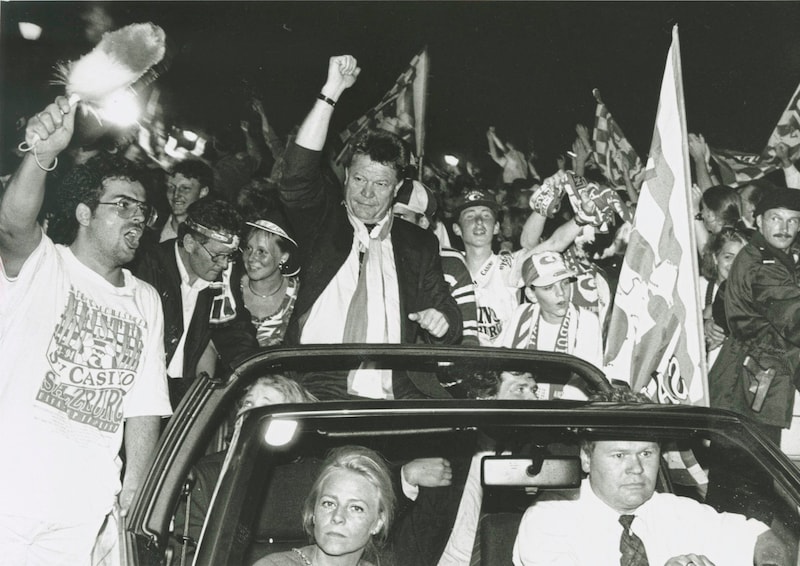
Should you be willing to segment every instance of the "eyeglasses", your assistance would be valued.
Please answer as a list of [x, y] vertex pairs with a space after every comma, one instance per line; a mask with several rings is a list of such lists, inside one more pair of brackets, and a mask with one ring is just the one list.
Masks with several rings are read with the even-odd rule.
[[144, 224], [148, 227], [152, 227], [158, 218], [157, 211], [148, 203], [127, 197], [121, 196], [116, 201], [106, 202], [99, 202], [98, 205], [112, 205], [116, 207], [115, 211], [118, 216], [123, 219], [130, 219], [139, 212], [144, 218]]
[[235, 260], [236, 256], [236, 251], [225, 253], [220, 253], [214, 254], [202, 243], [198, 241], [197, 242], [208, 254], [212, 262], [217, 263], [221, 263], [223, 260], [226, 264]]

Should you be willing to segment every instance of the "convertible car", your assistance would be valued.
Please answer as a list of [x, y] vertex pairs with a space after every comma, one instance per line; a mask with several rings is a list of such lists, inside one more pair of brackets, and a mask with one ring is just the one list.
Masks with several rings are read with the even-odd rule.
[[[403, 464], [419, 458], [443, 457], [453, 465], [453, 488], [438, 487], [447, 503], [426, 510], [424, 500], [412, 501], [398, 490], [398, 517], [380, 558], [380, 564], [434, 564], [450, 533], [466, 471], [478, 456], [483, 495], [478, 532], [481, 565], [509, 566], [517, 529], [524, 510], [547, 492], [571, 493], [580, 484], [579, 441], [585, 434], [642, 435], [660, 440], [663, 450], [657, 489], [705, 501], [716, 469], [758, 479], [759, 492], [735, 491], [735, 496], [712, 502], [719, 510], [764, 514], [798, 566], [800, 531], [800, 473], [788, 458], [747, 421], [732, 413], [699, 407], [590, 401], [593, 394], [611, 392], [612, 386], [596, 367], [568, 355], [532, 351], [451, 347], [338, 345], [334, 346], [267, 349], [246, 360], [222, 379], [200, 379], [194, 384], [164, 431], [155, 461], [128, 518], [126, 538], [131, 563], [167, 565], [251, 565], [263, 556], [308, 544], [301, 520], [302, 505], [322, 461], [332, 447], [362, 445], [381, 453], [397, 475]], [[358, 369], [386, 370], [430, 387], [424, 399], [382, 400], [343, 400], [247, 407], [240, 402], [248, 386], [261, 376], [280, 374], [305, 382]], [[530, 373], [538, 383], [540, 399], [527, 401], [467, 400], [465, 376], [505, 371]]]

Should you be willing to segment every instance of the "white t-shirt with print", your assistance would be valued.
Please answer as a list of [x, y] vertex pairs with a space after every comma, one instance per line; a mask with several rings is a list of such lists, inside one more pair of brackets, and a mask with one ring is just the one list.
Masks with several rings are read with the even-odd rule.
[[492, 254], [477, 272], [470, 272], [475, 282], [475, 294], [478, 317], [478, 331], [481, 346], [499, 346], [498, 340], [504, 326], [511, 317], [519, 302], [519, 288], [523, 285], [518, 272], [515, 266], [524, 251], [523, 249], [513, 253]]
[[120, 452], [125, 418], [140, 416], [170, 416], [163, 343], [163, 316], [157, 291], [124, 269], [124, 287], [116, 287], [78, 260], [67, 246], [55, 245], [46, 235], [28, 259], [16, 279], [7, 277], [0, 261], [0, 358], [3, 370], [0, 382], [0, 449], [5, 461], [0, 468], [0, 513], [56, 521], [77, 521], [108, 513], [120, 488]]

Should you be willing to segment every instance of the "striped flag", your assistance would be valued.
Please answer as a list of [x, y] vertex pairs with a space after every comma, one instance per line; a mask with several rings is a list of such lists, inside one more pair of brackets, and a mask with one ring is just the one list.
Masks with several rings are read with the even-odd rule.
[[800, 156], [800, 86], [798, 86], [777, 123], [763, 151], [759, 154], [746, 153], [730, 150], [710, 148], [711, 156], [719, 167], [722, 180], [724, 184], [736, 187], [747, 184], [776, 170], [780, 167], [774, 148], [780, 143], [786, 144], [789, 148], [789, 155], [792, 161], [796, 161]]
[[394, 133], [410, 144], [415, 144], [417, 157], [422, 157], [424, 150], [425, 130], [424, 126], [428, 70], [429, 62], [426, 47], [413, 57], [408, 68], [400, 75], [391, 89], [385, 94], [380, 103], [358, 119], [349, 124], [340, 134], [340, 140], [343, 145], [335, 160], [335, 165], [340, 166], [347, 161], [351, 150], [351, 145], [360, 133], [370, 128], [380, 128]]
[[603, 103], [598, 89], [593, 89], [593, 95], [597, 102], [593, 140], [594, 147], [592, 153], [595, 160], [600, 167], [605, 177], [613, 184], [617, 186], [626, 184], [622, 173], [612, 157], [614, 151], [619, 152], [627, 166], [631, 179], [637, 179], [643, 170], [643, 164], [616, 121], [612, 116], [607, 106]]
[[643, 391], [661, 403], [709, 404], [702, 333], [701, 304], [697, 282], [699, 272], [690, 208], [691, 185], [678, 34], [675, 26], [662, 84], [651, 149], [629, 243], [624, 258], [610, 321], [605, 355], [606, 371], [609, 378], [629, 382], [634, 391]]
[[774, 148], [777, 144], [782, 143], [786, 144], [790, 150], [789, 154], [792, 160], [796, 160], [800, 151], [800, 86], [798, 86], [772, 133], [762, 154], [763, 161], [774, 161], [776, 156]]
[[712, 159], [717, 163], [720, 173], [721, 183], [734, 187], [745, 185], [778, 169], [778, 164], [773, 160], [765, 162], [762, 155], [735, 151], [736, 150], [718, 149], [709, 147]]

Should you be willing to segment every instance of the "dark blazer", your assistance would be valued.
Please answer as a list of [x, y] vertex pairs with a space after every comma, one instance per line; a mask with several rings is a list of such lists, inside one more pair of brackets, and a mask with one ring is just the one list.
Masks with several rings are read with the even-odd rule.
[[[299, 245], [302, 283], [287, 334], [286, 343], [299, 343], [301, 323], [307, 317], [311, 307], [339, 270], [350, 253], [354, 236], [353, 228], [348, 219], [340, 185], [332, 179], [323, 177], [320, 164], [322, 152], [311, 151], [291, 143], [285, 152], [286, 170], [280, 186], [280, 198]], [[462, 321], [459, 309], [443, 276], [438, 243], [435, 235], [408, 222], [393, 222], [391, 233], [399, 290], [401, 329], [401, 342], [416, 343], [421, 339], [429, 342], [451, 344], [460, 342], [462, 331]], [[442, 312], [449, 322], [449, 331], [439, 340], [422, 331], [416, 322], [408, 320], [408, 314], [432, 307]]]
[[[255, 337], [255, 330], [250, 320], [251, 316], [245, 307], [240, 287], [234, 285], [232, 289], [237, 305], [237, 317], [229, 323], [222, 325], [212, 325], [208, 322], [213, 298], [219, 291], [208, 288], [200, 291], [185, 341], [183, 375], [174, 377], [195, 378], [195, 368], [210, 340], [212, 340], [224, 363], [229, 364], [239, 356], [250, 353], [258, 349], [259, 345]], [[135, 275], [154, 286], [160, 295], [164, 317], [164, 342], [167, 364], [171, 361], [184, 330], [183, 323], [181, 288], [181, 280], [175, 256], [175, 247], [176, 239], [171, 239], [153, 247], [147, 255], [141, 258], [136, 267]]]

